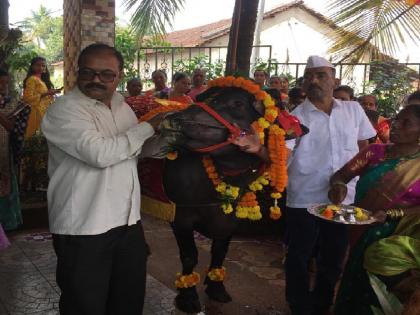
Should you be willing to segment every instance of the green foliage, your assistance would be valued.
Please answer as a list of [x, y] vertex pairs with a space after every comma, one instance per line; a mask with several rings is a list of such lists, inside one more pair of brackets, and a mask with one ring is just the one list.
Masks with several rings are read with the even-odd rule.
[[368, 273], [369, 277], [370, 283], [376, 295], [381, 306], [382, 310], [379, 310], [376, 306], [371, 306], [372, 310], [374, 314], [383, 315], [400, 315], [403, 310], [403, 306], [400, 302], [395, 295], [387, 291], [385, 284], [378, 279], [374, 274]]
[[206, 71], [207, 79], [212, 79], [223, 75], [225, 66], [225, 61], [221, 60], [216, 60], [210, 64], [209, 60], [209, 56], [202, 54], [199, 55], [192, 58], [184, 60], [185, 59], [175, 60], [173, 68], [175, 73], [176, 71], [185, 72], [191, 74], [197, 68], [205, 69]]
[[413, 74], [413, 71], [406, 67], [398, 64], [395, 62], [390, 61], [388, 62], [372, 62], [370, 71], [371, 77], [365, 89], [378, 98], [378, 110], [380, 114], [386, 117], [392, 116], [399, 111], [400, 106], [402, 106], [405, 98], [413, 89], [410, 82], [410, 78]]
[[[0, 53], [4, 61], [5, 60], [11, 74], [13, 75], [12, 82], [16, 82], [15, 88], [22, 88], [22, 84], [32, 58], [36, 56], [41, 56], [45, 57], [48, 63], [62, 61], [64, 56], [63, 49], [63, 17], [52, 17], [51, 13], [48, 9], [41, 5], [37, 11], [33, 11], [31, 16], [24, 19], [19, 26], [19, 32], [23, 32], [23, 36], [19, 36], [13, 43], [7, 43], [8, 48], [1, 44], [0, 51], [6, 51], [6, 53]], [[62, 79], [54, 82], [55, 86], [62, 86]]]
[[383, 57], [382, 52], [388, 55], [393, 55], [409, 41], [417, 43], [420, 36], [420, 5], [408, 5], [406, 1], [372, 0], [330, 0], [329, 5], [330, 17], [334, 24], [341, 26], [335, 29], [332, 40], [332, 44], [329, 51], [334, 54], [336, 60], [342, 61], [361, 62], [366, 55], [373, 57]]
[[143, 1], [135, 0], [124, 0], [123, 4], [127, 10], [134, 9], [134, 13], [131, 19], [131, 25], [139, 37], [142, 38], [146, 35], [161, 36], [166, 34], [166, 28], [168, 25], [172, 29], [172, 22], [176, 13], [180, 11], [183, 7], [185, 0], [141, 0]]
[[36, 57], [38, 55], [33, 48], [29, 45], [21, 44], [23, 43], [18, 43], [16, 47], [14, 48], [12, 53], [7, 57], [6, 61], [9, 66], [9, 72], [13, 77], [12, 82], [14, 82], [14, 89], [19, 90], [23, 89], [23, 81], [25, 77], [32, 58]]
[[[143, 38], [141, 45], [143, 47], [151, 47], [149, 48], [158, 47], [171, 47], [171, 43], [164, 40], [163, 40], [161, 36], [148, 36], [150, 37]], [[166, 52], [170, 52], [170, 50], [165, 50]]]
[[116, 25], [115, 45], [116, 49], [120, 51], [123, 56], [124, 60], [124, 77], [121, 82], [121, 88], [124, 89], [125, 87], [125, 83], [132, 78], [138, 76], [137, 71], [136, 65], [138, 48], [137, 43], [137, 38], [133, 31], [127, 27]]
[[24, 37], [28, 43], [29, 47], [33, 42], [35, 52], [40, 55], [46, 58], [49, 63], [51, 63], [63, 60], [64, 53], [63, 52], [63, 17], [52, 17], [51, 13], [48, 9], [41, 5], [37, 11], [31, 11], [31, 17], [25, 18], [20, 27], [24, 33]]

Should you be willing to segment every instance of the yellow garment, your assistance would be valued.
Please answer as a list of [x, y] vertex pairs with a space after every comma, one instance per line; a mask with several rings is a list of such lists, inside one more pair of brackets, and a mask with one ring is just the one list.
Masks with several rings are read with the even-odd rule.
[[31, 138], [39, 128], [43, 117], [48, 107], [53, 101], [53, 97], [48, 95], [48, 96], [41, 97], [41, 95], [47, 93], [48, 89], [45, 83], [41, 79], [36, 76], [32, 76], [27, 79], [23, 94], [23, 101], [31, 106], [31, 112], [28, 120], [28, 124], [25, 135], [25, 139]]

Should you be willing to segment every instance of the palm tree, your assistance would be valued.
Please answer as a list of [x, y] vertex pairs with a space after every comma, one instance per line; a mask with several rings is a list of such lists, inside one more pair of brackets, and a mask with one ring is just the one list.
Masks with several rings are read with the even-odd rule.
[[42, 48], [46, 40], [48, 35], [51, 33], [52, 29], [45, 29], [48, 28], [48, 23], [44, 23], [49, 19], [51, 19], [51, 11], [42, 5], [41, 4], [37, 11], [31, 10], [31, 17], [26, 18], [22, 21], [20, 25], [24, 32], [30, 34], [29, 39], [36, 42], [37, 47]]
[[[249, 75], [250, 59], [252, 49], [258, 5], [259, 0], [235, 0], [235, 7], [233, 15], [228, 48], [226, 74], [238, 73], [244, 75]], [[166, 25], [172, 28], [172, 22], [175, 14], [183, 8], [185, 0], [124, 0], [123, 4], [127, 10], [135, 8], [131, 21], [132, 26], [141, 39], [146, 34], [158, 35], [163, 36], [166, 32]]]
[[239, 74], [243, 76], [248, 76], [250, 68], [250, 59], [252, 51], [258, 8], [259, 0], [236, 0], [232, 21], [229, 38], [226, 66], [226, 74]]
[[410, 39], [418, 45], [420, 38], [420, 6], [415, 4], [420, 2], [419, 0], [330, 0], [329, 9], [331, 13], [330, 17], [341, 28], [338, 28], [329, 51], [334, 54], [337, 62], [360, 62], [365, 55], [370, 56], [370, 59], [381, 59], [385, 56], [381, 53], [392, 55]]

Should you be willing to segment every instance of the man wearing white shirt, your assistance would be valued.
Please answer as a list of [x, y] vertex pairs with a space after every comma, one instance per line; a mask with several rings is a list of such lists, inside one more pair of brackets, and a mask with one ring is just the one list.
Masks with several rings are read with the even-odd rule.
[[77, 86], [50, 106], [42, 122], [42, 130], [49, 144], [49, 162], [48, 171], [50, 179], [48, 190], [49, 223], [57, 259], [57, 282], [61, 290], [60, 305], [60, 314], [73, 315], [94, 315], [141, 314], [143, 309], [146, 269], [146, 252], [144, 235], [140, 219], [140, 187], [137, 175], [137, 159], [146, 141], [154, 135], [154, 130], [159, 122], [159, 117], [150, 123], [138, 123], [135, 115], [121, 95], [115, 92], [123, 73], [123, 58], [117, 50], [104, 44], [92, 44], [84, 49], [79, 56]]
[[[288, 146], [293, 150], [289, 162], [288, 171], [289, 181], [287, 195], [287, 207], [285, 215], [288, 234], [288, 250], [286, 260], [286, 298], [294, 315], [306, 315], [325, 314], [332, 305], [335, 285], [341, 273], [342, 265], [347, 246], [347, 226], [320, 220], [307, 213], [307, 208], [316, 203], [329, 203], [328, 194], [330, 176], [357, 153], [360, 145], [367, 145], [367, 140], [376, 134], [364, 112], [357, 102], [335, 100], [333, 96], [335, 69], [326, 59], [316, 56], [310, 56], [305, 70], [303, 87], [307, 95], [306, 100], [291, 113], [310, 129], [308, 134], [298, 140], [289, 142]], [[319, 246], [316, 281], [314, 288], [311, 292], [309, 286], [308, 264], [316, 245]], [[352, 204], [354, 196], [354, 183], [349, 188], [345, 203]]]

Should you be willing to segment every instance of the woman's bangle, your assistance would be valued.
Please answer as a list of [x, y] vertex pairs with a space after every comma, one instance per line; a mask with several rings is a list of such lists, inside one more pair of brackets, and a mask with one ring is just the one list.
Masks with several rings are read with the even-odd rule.
[[335, 185], [338, 185], [347, 187], [347, 184], [345, 182], [341, 181], [335, 181], [330, 184], [331, 187]]
[[402, 218], [404, 215], [404, 210], [400, 208], [396, 209], [390, 209], [385, 212], [388, 218], [391, 218], [389, 219], [394, 220]]

